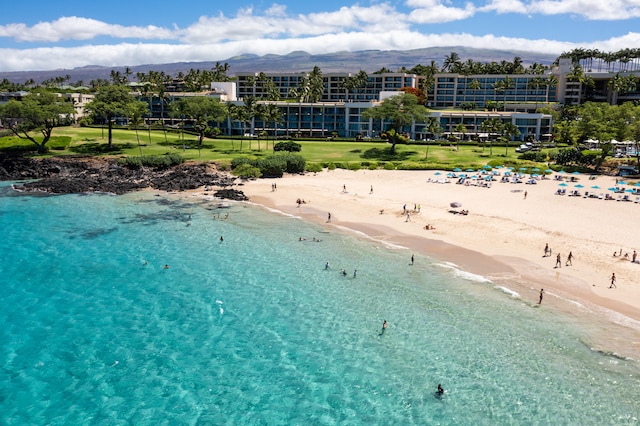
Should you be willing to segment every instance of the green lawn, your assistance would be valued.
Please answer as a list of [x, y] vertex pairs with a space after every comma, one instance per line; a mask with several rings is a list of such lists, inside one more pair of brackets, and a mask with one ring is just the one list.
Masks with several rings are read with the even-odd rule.
[[[125, 156], [179, 154], [188, 160], [227, 162], [238, 156], [247, 156], [255, 158], [272, 154], [273, 141], [262, 139], [229, 139], [225, 138], [205, 139], [202, 146], [198, 149], [196, 136], [185, 133], [183, 141], [181, 133], [169, 130], [166, 134], [160, 129], [151, 131], [139, 130], [137, 134], [134, 130], [113, 129], [113, 150], [107, 150], [107, 129], [79, 127], [61, 127], [54, 129], [52, 140], [48, 144], [50, 151], [48, 155], [71, 155], [75, 154]], [[303, 141], [295, 141], [302, 145], [301, 155], [310, 163], [319, 163], [325, 166], [332, 163], [342, 167], [383, 167], [385, 163], [393, 163], [394, 167], [409, 169], [427, 169], [478, 168], [486, 164], [525, 167], [547, 166], [518, 159], [515, 150], [516, 145], [510, 146], [505, 156], [505, 146], [494, 146], [490, 156], [490, 146], [460, 145], [458, 150], [453, 145], [420, 144], [396, 145], [396, 154], [391, 156], [388, 143], [379, 141], [356, 142], [352, 141]], [[32, 143], [13, 137], [0, 138], [0, 150], [28, 150]]]

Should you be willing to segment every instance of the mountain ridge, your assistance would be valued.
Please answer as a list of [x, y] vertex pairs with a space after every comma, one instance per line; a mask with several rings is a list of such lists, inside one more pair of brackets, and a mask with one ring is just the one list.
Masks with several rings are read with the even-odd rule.
[[[456, 47], [436, 47], [408, 50], [367, 50], [351, 52], [344, 51], [321, 54], [312, 54], [302, 51], [295, 51], [285, 55], [268, 54], [261, 56], [250, 54], [243, 54], [219, 61], [181, 62], [129, 66], [134, 75], [138, 72], [161, 71], [171, 75], [181, 72], [186, 73], [191, 69], [211, 69], [216, 63], [229, 64], [228, 74], [230, 77], [243, 72], [288, 72], [292, 73], [310, 71], [316, 65], [325, 73], [346, 72], [356, 73], [361, 70], [371, 73], [384, 67], [394, 71], [403, 67], [409, 69], [419, 64], [426, 65], [435, 60], [440, 66], [444, 58], [453, 52], [457, 53], [462, 61], [469, 59], [479, 62], [510, 61], [517, 56], [521, 58], [525, 66], [535, 62], [550, 66], [555, 61], [557, 55], [534, 52], [492, 49], [481, 49], [458, 46]], [[38, 71], [22, 71], [0, 72], [0, 77], [19, 84], [31, 79], [38, 83], [51, 78], [69, 75], [71, 82], [84, 81], [86, 85], [91, 80], [100, 78], [109, 79], [111, 70], [123, 72], [127, 66], [110, 67], [91, 64], [71, 69], [61, 69]]]

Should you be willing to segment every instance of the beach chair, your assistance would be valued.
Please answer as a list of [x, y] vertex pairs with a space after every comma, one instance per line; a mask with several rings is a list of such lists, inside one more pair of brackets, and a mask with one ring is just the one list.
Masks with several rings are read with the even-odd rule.
[[604, 198], [604, 194], [602, 193], [600, 193], [598, 197], [599, 199], [603, 199]]
[[640, 196], [637, 196], [634, 201], [634, 203], [640, 203]]

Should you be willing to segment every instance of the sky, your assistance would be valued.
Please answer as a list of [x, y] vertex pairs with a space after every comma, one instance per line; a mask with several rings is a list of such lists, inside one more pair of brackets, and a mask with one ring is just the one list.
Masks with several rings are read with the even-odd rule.
[[640, 0], [399, 0], [382, 1], [296, 0], [264, 1], [188, 0], [184, 3], [141, 0], [127, 2], [26, 0], [14, 0], [0, 11], [0, 71], [19, 71], [65, 69], [93, 65], [115, 67], [178, 62], [221, 61], [245, 54], [285, 54], [295, 51], [319, 54], [343, 51], [379, 50], [406, 50], [433, 47], [452, 47], [459, 46], [558, 54], [575, 48], [596, 49], [609, 52], [640, 47]]

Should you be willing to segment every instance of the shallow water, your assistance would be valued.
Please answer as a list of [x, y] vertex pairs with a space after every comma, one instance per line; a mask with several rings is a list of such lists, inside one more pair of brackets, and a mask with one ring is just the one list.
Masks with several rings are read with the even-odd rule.
[[[637, 361], [591, 350], [589, 325], [563, 314], [530, 305], [487, 280], [416, 254], [416, 265], [408, 265], [412, 253], [242, 204], [220, 209], [216, 201], [188, 201], [140, 193], [120, 197], [103, 195], [35, 196], [16, 194], [6, 186], [0, 188], [1, 253], [0, 285], [0, 424], [393, 424], [639, 424], [640, 369]], [[438, 382], [448, 391], [439, 399], [433, 394]], [[381, 334], [381, 324], [386, 318], [390, 326]]]

